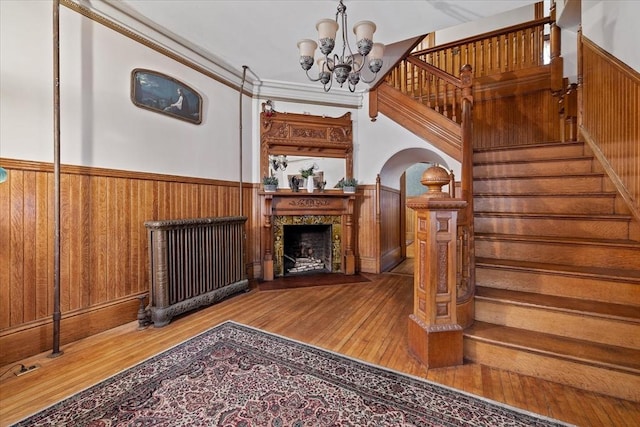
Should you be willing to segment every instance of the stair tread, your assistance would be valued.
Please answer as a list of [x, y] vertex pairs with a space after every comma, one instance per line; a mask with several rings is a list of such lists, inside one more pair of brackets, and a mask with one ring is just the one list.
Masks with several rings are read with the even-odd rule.
[[464, 331], [464, 337], [486, 341], [490, 341], [500, 345], [516, 347], [520, 349], [542, 353], [552, 356], [565, 358], [593, 365], [598, 365], [612, 369], [616, 369], [640, 374], [640, 350], [595, 343], [577, 339], [557, 336], [539, 332], [475, 321], [473, 325]]
[[595, 156], [585, 155], [580, 156], [561, 156], [549, 158], [524, 160], [519, 159], [515, 160], [503, 160], [481, 161], [473, 161], [473, 166], [484, 166], [497, 165], [520, 164], [540, 163], [559, 162], [563, 162], [588, 160], [593, 160]]
[[627, 282], [631, 281], [640, 283], [640, 271], [628, 270], [624, 270], [622, 275], [620, 269], [614, 269], [598, 267], [592, 267], [556, 264], [533, 262], [475, 257], [476, 266], [488, 266], [496, 268], [503, 268], [532, 271], [544, 272], [556, 274], [564, 274], [596, 278], [605, 278], [609, 280], [618, 280]]
[[[544, 243], [555, 243], [564, 244], [587, 245], [591, 246], [595, 245], [615, 247], [632, 248], [636, 248], [640, 251], [640, 242], [627, 239], [604, 239], [592, 238], [570, 237], [553, 236], [523, 235], [488, 233], [475, 233], [476, 240], [529, 241]], [[640, 260], [640, 252], [639, 253], [639, 262]]]
[[518, 193], [517, 194], [511, 193], [478, 193], [474, 192], [473, 197], [493, 197], [497, 198], [514, 197], [538, 197], [561, 198], [573, 198], [596, 197], [609, 197], [613, 198], [616, 197], [616, 192], [610, 191], [598, 191], [600, 192], [578, 193], [556, 193], [540, 192]]
[[565, 219], [585, 221], [616, 220], [628, 222], [634, 218], [630, 215], [620, 214], [583, 214], [573, 213], [569, 214], [559, 213], [519, 213], [505, 212], [483, 211], [475, 211], [473, 216], [480, 217], [492, 217], [515, 218], [545, 218], [556, 220], [561, 219]]
[[585, 142], [581, 141], [570, 141], [566, 142], [558, 141], [544, 141], [540, 142], [526, 144], [517, 144], [505, 146], [495, 147], [474, 148], [474, 153], [494, 152], [499, 151], [510, 151], [522, 149], [538, 148], [543, 147], [558, 147], [579, 146], [583, 146]]
[[540, 294], [503, 289], [499, 289], [482, 286], [476, 286], [476, 297], [513, 302], [519, 304], [572, 312], [587, 314], [599, 315], [605, 317], [616, 318], [624, 320], [640, 322], [640, 306], [627, 305], [601, 302], [581, 299]]
[[507, 179], [512, 180], [534, 180], [542, 178], [556, 179], [577, 178], [600, 178], [606, 176], [604, 173], [598, 172], [587, 172], [583, 173], [554, 174], [519, 175], [506, 175], [496, 176], [474, 177], [474, 181], [494, 181]]

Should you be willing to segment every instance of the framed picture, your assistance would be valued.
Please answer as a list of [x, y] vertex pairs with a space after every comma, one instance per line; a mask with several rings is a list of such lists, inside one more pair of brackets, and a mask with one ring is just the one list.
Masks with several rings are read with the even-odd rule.
[[133, 69], [131, 80], [131, 99], [136, 106], [196, 124], [200, 124], [202, 120], [202, 98], [197, 92], [187, 85], [171, 77], [154, 71], [143, 69]]

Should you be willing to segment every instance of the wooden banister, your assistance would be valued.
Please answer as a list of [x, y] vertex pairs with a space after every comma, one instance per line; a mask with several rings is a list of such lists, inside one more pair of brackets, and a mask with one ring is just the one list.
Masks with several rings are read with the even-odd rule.
[[462, 84], [460, 79], [445, 72], [440, 69], [413, 57], [411, 56], [406, 58], [407, 62], [408, 62], [432, 74], [436, 77], [443, 80], [448, 83], [457, 86], [461, 86]]
[[499, 29], [450, 42], [435, 46], [411, 53], [414, 56], [420, 56], [439, 51], [477, 42], [484, 40], [489, 39], [510, 33], [521, 31], [526, 29], [545, 25], [551, 23], [551, 17], [545, 17], [543, 18], [534, 20]]
[[544, 65], [545, 25], [553, 23], [552, 17], [545, 17], [466, 38], [413, 52], [411, 56], [415, 59], [429, 63], [452, 75], [457, 76], [462, 66], [467, 63], [473, 65], [475, 78], [494, 75]]

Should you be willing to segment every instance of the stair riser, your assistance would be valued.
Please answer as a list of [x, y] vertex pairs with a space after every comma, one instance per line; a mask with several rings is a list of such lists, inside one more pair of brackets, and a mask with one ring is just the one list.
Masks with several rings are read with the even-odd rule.
[[629, 235], [629, 221], [610, 219], [594, 220], [566, 219], [558, 218], [548, 219], [544, 218], [510, 217], [483, 217], [474, 218], [474, 228], [476, 233], [506, 234], [536, 236], [545, 236], [566, 237], [579, 236], [583, 238], [610, 239], [627, 239]]
[[629, 400], [636, 402], [640, 401], [640, 375], [613, 370], [572, 361], [551, 356], [524, 351], [519, 348], [511, 348], [479, 341], [465, 336], [464, 341], [464, 359], [477, 363], [540, 378], [617, 398]]
[[577, 214], [603, 214], [601, 215], [613, 214], [615, 205], [613, 197], [595, 197], [591, 196], [577, 197], [524, 197], [512, 196], [506, 197], [476, 196], [474, 199], [474, 209], [478, 212], [527, 213]]
[[515, 270], [487, 267], [476, 265], [476, 286], [550, 295], [554, 296], [574, 298], [618, 304], [628, 304], [634, 301], [640, 303], [640, 283], [623, 282], [615, 280], [608, 280], [604, 278], [590, 278], [575, 276], [568, 274], [558, 274], [521, 270]]
[[524, 163], [486, 164], [474, 166], [473, 170], [474, 178], [493, 177], [539, 176], [565, 174], [584, 174], [591, 173], [592, 169], [592, 159], [586, 159], [559, 161], [547, 161], [541, 162], [539, 161]]
[[607, 318], [589, 316], [584, 313], [572, 313], [510, 303], [510, 302], [490, 300], [480, 297], [475, 297], [475, 320], [488, 323], [512, 327], [525, 330], [551, 334], [564, 337], [578, 339], [602, 344], [635, 349], [640, 349], [640, 335], [637, 333], [640, 323]]
[[532, 178], [518, 178], [490, 179], [486, 180], [478, 179], [474, 180], [474, 192], [481, 194], [528, 194], [532, 193], [571, 194], [590, 193], [603, 191], [603, 181], [601, 176], [582, 176], [580, 177], [556, 177], [546, 178], [542, 177]]
[[536, 146], [503, 150], [494, 150], [482, 151], [474, 153], [473, 160], [475, 163], [514, 161], [524, 161], [549, 159], [571, 157], [578, 157], [584, 155], [584, 148], [582, 144], [564, 144], [545, 147]]
[[625, 247], [565, 244], [548, 242], [509, 241], [503, 240], [482, 240], [480, 236], [476, 236], [475, 254], [477, 257], [557, 264], [589, 267], [612, 268], [640, 271], [640, 250], [636, 247]]

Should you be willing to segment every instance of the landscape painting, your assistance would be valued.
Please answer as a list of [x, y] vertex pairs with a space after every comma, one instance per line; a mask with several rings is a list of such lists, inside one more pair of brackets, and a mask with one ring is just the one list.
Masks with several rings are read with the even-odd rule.
[[131, 83], [131, 99], [136, 106], [196, 124], [200, 124], [202, 120], [202, 97], [194, 90], [187, 85], [173, 78], [158, 72], [144, 69], [133, 69]]

